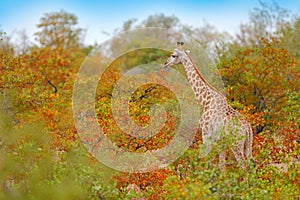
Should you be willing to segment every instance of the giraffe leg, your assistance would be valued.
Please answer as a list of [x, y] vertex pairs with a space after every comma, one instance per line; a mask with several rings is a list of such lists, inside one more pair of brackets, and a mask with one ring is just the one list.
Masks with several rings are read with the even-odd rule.
[[241, 167], [245, 170], [246, 170], [245, 162], [244, 162], [245, 160], [243, 150], [237, 147], [234, 147], [232, 150], [233, 153], [237, 161]]
[[226, 159], [225, 160], [226, 156], [226, 151], [224, 151], [220, 153], [219, 156], [219, 166], [222, 171], [226, 170], [225, 169]]

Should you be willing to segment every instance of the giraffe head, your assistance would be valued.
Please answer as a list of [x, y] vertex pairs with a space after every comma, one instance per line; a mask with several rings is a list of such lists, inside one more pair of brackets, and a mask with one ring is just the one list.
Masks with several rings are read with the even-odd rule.
[[171, 55], [164, 64], [164, 66], [165, 68], [169, 66], [175, 65], [180, 63], [185, 59], [187, 58], [187, 54], [189, 54], [189, 52], [187, 49], [186, 52], [183, 48], [183, 44], [185, 43], [181, 42], [177, 42], [177, 49], [176, 47]]

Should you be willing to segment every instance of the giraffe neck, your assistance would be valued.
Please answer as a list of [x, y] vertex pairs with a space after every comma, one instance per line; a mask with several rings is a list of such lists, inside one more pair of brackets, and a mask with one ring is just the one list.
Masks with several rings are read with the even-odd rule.
[[218, 99], [217, 102], [222, 102], [226, 101], [224, 96], [219, 93], [216, 89], [209, 85], [201, 75], [198, 70], [195, 66], [190, 56], [188, 54], [187, 57], [182, 59], [182, 63], [184, 67], [188, 80], [197, 99], [204, 108], [208, 106], [212, 103], [212, 99], [214, 98]]

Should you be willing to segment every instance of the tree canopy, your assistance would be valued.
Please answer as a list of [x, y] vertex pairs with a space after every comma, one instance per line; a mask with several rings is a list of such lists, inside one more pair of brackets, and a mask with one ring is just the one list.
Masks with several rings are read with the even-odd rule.
[[[63, 11], [47, 13], [38, 22], [38, 30], [35, 34], [36, 43], [15, 43], [0, 29], [0, 180], [0, 199], [195, 199], [298, 199], [300, 195], [300, 87], [300, 17], [294, 17], [275, 2], [268, 4], [261, 2], [261, 7], [250, 10], [249, 22], [241, 25], [239, 33], [235, 35], [219, 31], [213, 26], [207, 23], [195, 27], [182, 23], [176, 15], [154, 14], [143, 20], [129, 19], [111, 35], [115, 36], [121, 31], [130, 31], [140, 27], [158, 27], [178, 30], [194, 38], [212, 57], [217, 66], [225, 85], [226, 95], [229, 104], [245, 116], [255, 132], [253, 148], [253, 157], [257, 166], [249, 165], [249, 170], [245, 171], [239, 168], [231, 153], [227, 152], [227, 160], [226, 171], [221, 171], [217, 166], [217, 154], [222, 146], [229, 147], [234, 138], [229, 137], [219, 142], [220, 148], [216, 146], [207, 158], [198, 158], [202, 139], [199, 134], [193, 139], [193, 143], [185, 153], [172, 164], [162, 169], [146, 173], [130, 173], [120, 172], [107, 167], [97, 161], [82, 144], [75, 127], [72, 109], [72, 92], [79, 67], [94, 46], [87, 46], [82, 43], [85, 30], [79, 27], [76, 15]], [[127, 69], [147, 63], [163, 63], [169, 54], [164, 50], [148, 49], [133, 51], [119, 57], [107, 67], [96, 89], [95, 106], [97, 122], [102, 128], [106, 136], [117, 146], [128, 152], [141, 153], [162, 148], [173, 138], [181, 120], [178, 100], [174, 93], [162, 85], [153, 83], [142, 85], [135, 90], [128, 99], [129, 115], [136, 124], [145, 127], [150, 123], [151, 107], [158, 104], [164, 106], [167, 116], [163, 127], [154, 137], [142, 138], [133, 137], [119, 128], [113, 115], [111, 100], [116, 83]], [[145, 44], [158, 43], [167, 39], [162, 37], [141, 41], [131, 36], [126, 44], [138, 48], [141, 42]], [[116, 37], [110, 45], [110, 52], [117, 54], [121, 48], [128, 48], [122, 38]], [[108, 58], [101, 54], [94, 62], [103, 61]], [[185, 75], [182, 66], [176, 66], [174, 69]], [[22, 41], [27, 41], [24, 33]], [[91, 141], [96, 138], [86, 138]]]
[[36, 33], [35, 32], [36, 38], [40, 45], [55, 48], [59, 47], [66, 48], [75, 47], [80, 44], [80, 41], [83, 33], [83, 29], [77, 27], [78, 23], [78, 19], [74, 14], [68, 13], [62, 10], [58, 12], [46, 13], [41, 19], [37, 26], [41, 30]]

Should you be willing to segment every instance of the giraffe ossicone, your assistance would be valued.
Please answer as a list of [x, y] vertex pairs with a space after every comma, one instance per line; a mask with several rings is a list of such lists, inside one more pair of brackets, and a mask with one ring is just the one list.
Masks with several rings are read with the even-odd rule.
[[[206, 152], [202, 152], [202, 155], [207, 155], [210, 151], [215, 142], [219, 139], [221, 132], [224, 131], [224, 135], [235, 134], [234, 137], [239, 138], [230, 148], [234, 155], [238, 163], [240, 163], [243, 168], [245, 168], [245, 161], [252, 158], [252, 148], [253, 134], [252, 129], [248, 121], [237, 111], [232, 108], [228, 103], [225, 96], [209, 84], [200, 73], [194, 63], [190, 54], [190, 51], [183, 48], [183, 42], [177, 42], [177, 48], [175, 48], [171, 55], [164, 64], [164, 68], [166, 68], [173, 65], [182, 64], [184, 68], [188, 81], [194, 93], [196, 98], [204, 110], [201, 117], [199, 120], [199, 126], [202, 136], [203, 143], [206, 148]], [[221, 169], [225, 167], [225, 151], [219, 154], [220, 165]]]

